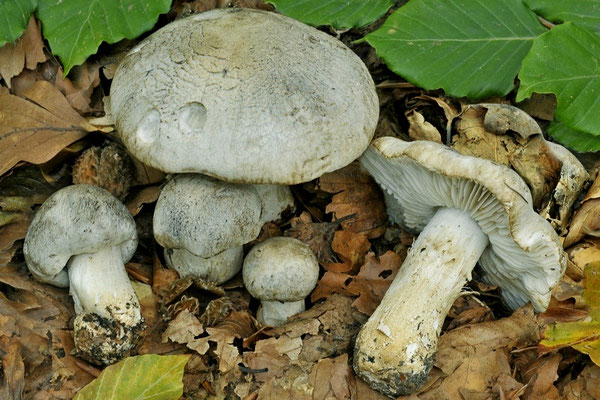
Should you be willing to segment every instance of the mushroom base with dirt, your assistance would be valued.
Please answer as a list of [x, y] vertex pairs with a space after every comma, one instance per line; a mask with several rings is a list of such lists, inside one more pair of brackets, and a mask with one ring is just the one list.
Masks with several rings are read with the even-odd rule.
[[77, 355], [94, 363], [111, 364], [121, 359], [127, 352], [133, 348], [141, 331], [145, 326], [142, 318], [140, 305], [126, 272], [121, 250], [117, 245], [92, 253], [79, 254], [72, 257], [67, 264], [70, 286], [70, 292], [73, 298], [75, 311], [77, 315], [74, 322], [74, 339]]

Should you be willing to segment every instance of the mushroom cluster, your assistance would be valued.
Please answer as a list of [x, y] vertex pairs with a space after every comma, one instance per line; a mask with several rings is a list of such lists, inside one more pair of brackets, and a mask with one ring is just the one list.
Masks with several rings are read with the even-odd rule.
[[394, 137], [376, 139], [360, 159], [361, 166], [369, 172], [383, 189], [390, 218], [411, 233], [419, 234], [396, 277], [376, 310], [362, 328], [355, 343], [354, 370], [374, 388], [392, 397], [411, 393], [424, 383], [433, 364], [438, 338], [446, 315], [478, 261], [484, 273], [484, 280], [502, 288], [502, 295], [507, 305], [514, 309], [530, 301], [538, 312], [545, 310], [550, 300], [550, 292], [566, 268], [566, 257], [558, 237], [551, 225], [533, 210], [530, 191], [518, 174], [506, 167], [484, 159], [461, 155], [438, 143], [418, 141], [408, 143]]

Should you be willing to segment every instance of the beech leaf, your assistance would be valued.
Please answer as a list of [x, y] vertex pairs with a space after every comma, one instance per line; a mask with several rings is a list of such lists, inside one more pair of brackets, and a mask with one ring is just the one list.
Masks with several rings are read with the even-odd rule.
[[7, 43], [13, 42], [21, 36], [27, 25], [31, 15], [37, 5], [37, 0], [3, 0], [0, 4], [0, 14], [3, 18], [0, 24], [0, 47], [4, 46]]
[[183, 384], [182, 379], [185, 365], [189, 359], [190, 355], [162, 356], [151, 354], [127, 358], [113, 365], [109, 366], [93, 381], [76, 394], [74, 400], [100, 399], [107, 400], [130, 399], [142, 400], [147, 399], [175, 400], [181, 398], [183, 391]]
[[524, 5], [521, 0], [490, 1], [476, 0], [446, 0], [412, 0], [392, 14], [380, 28], [364, 38], [372, 45], [391, 70], [418, 86], [427, 90], [442, 88], [449, 95], [460, 97], [481, 98], [494, 95], [504, 95], [511, 91], [514, 85], [514, 79], [534, 39], [544, 31], [535, 14]]
[[541, 93], [554, 93], [557, 98], [557, 106], [555, 118], [573, 129], [585, 132], [600, 137], [600, 98], [598, 94], [600, 90], [600, 37], [590, 30], [569, 22], [555, 27], [535, 40], [530, 51], [524, 59], [522, 68], [519, 73], [520, 85], [516, 100], [518, 102], [530, 97], [534, 92]]
[[345, 29], [355, 27], [361, 27], [373, 22], [386, 13], [389, 8], [394, 4], [394, 0], [371, 0], [367, 1], [363, 0], [268, 0], [267, 2], [273, 4], [282, 14], [314, 26], [326, 25], [330, 25], [337, 29]]

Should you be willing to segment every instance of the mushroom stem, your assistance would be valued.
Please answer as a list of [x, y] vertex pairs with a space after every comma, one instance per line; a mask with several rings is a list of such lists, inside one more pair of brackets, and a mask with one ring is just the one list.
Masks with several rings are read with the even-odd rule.
[[304, 311], [305, 309], [305, 302], [303, 298], [302, 300], [285, 302], [283, 301], [262, 301], [260, 307], [257, 312], [257, 319], [264, 324], [271, 326], [279, 326], [284, 325], [289, 317]]
[[78, 356], [91, 362], [108, 365], [119, 360], [134, 346], [144, 325], [139, 302], [127, 275], [119, 246], [113, 246], [94, 253], [86, 253], [72, 256], [68, 263], [68, 272], [70, 284], [70, 291], [74, 301], [77, 315], [74, 321], [74, 341]]
[[73, 256], [68, 262], [68, 272], [70, 283], [70, 291], [74, 301], [76, 314], [92, 313], [104, 318], [113, 319], [125, 325], [134, 326], [141, 322], [140, 306], [125, 269], [121, 251], [119, 246], [113, 246], [94, 253], [86, 253]]
[[374, 388], [391, 396], [411, 393], [424, 383], [433, 364], [438, 338], [445, 318], [454, 301], [460, 294], [461, 288], [471, 276], [472, 270], [488, 244], [487, 236], [469, 214], [456, 208], [441, 208], [431, 219], [412, 246], [399, 272], [378, 307], [360, 331], [355, 345], [354, 366], [355, 371]]

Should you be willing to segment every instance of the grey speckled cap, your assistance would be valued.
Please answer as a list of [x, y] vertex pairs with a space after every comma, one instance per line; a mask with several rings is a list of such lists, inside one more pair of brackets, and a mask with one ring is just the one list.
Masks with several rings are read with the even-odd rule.
[[375, 87], [367, 68], [351, 50], [338, 40], [316, 29], [279, 14], [250, 9], [217, 9], [176, 21], [157, 31], [131, 50], [119, 66], [113, 79], [108, 110], [127, 149], [145, 164], [167, 172], [198, 172], [231, 182], [293, 184], [304, 182], [345, 166], [358, 157], [368, 146], [377, 124], [379, 108]]
[[196, 256], [205, 258], [213, 256], [227, 249], [245, 244], [258, 236], [261, 226], [261, 200], [253, 186], [249, 185], [231, 184], [198, 174], [184, 174], [176, 176], [165, 185], [157, 202], [153, 220], [154, 236], [159, 244], [168, 249], [184, 249]]
[[37, 280], [63, 287], [69, 287], [68, 275], [65, 267], [69, 259], [74, 255], [97, 252], [101, 249], [119, 245], [124, 263], [131, 258], [137, 246], [137, 236], [135, 222], [125, 206], [107, 191], [93, 185], [81, 184], [66, 187], [56, 192], [45, 201], [36, 214], [26, 235], [23, 250], [28, 268]]

